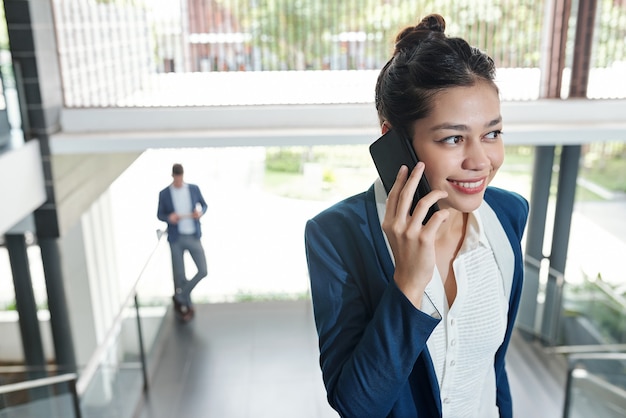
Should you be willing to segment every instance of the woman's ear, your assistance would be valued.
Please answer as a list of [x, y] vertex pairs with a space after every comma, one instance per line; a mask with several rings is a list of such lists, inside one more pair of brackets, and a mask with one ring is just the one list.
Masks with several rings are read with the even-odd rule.
[[388, 132], [391, 128], [387, 121], [384, 121], [381, 126], [381, 131], [383, 135]]

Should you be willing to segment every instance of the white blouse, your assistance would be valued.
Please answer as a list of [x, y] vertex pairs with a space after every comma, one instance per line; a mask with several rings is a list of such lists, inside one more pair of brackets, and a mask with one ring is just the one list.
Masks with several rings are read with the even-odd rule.
[[[453, 304], [449, 307], [441, 277], [436, 267], [431, 281], [426, 288], [426, 295], [421, 310], [441, 320], [427, 341], [427, 346], [432, 359], [439, 385], [444, 417], [479, 417], [484, 418], [499, 417], [496, 401], [496, 384], [494, 364], [494, 355], [504, 339], [506, 330], [510, 284], [507, 288], [481, 218], [480, 209], [470, 214], [464, 241], [453, 263], [457, 286], [457, 293]], [[381, 224], [384, 217], [385, 205], [379, 197], [382, 183], [376, 187], [378, 213]], [[488, 222], [498, 222], [487, 212]], [[394, 259], [387, 241], [388, 250]]]
[[508, 299], [505, 295], [502, 278], [488, 240], [484, 234], [479, 214], [476, 212], [469, 215], [465, 240], [453, 264], [457, 285], [457, 293], [454, 302], [449, 308], [442, 280], [436, 267], [433, 278], [425, 290], [428, 297], [442, 317], [442, 321], [436, 327], [427, 342], [439, 383], [444, 417], [499, 417], [496, 405], [496, 386], [494, 364], [494, 357], [505, 336], [507, 321]]

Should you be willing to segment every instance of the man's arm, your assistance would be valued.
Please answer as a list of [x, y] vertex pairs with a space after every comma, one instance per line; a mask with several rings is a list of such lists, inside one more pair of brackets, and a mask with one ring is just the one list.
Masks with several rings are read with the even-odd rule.
[[[167, 196], [167, 190], [162, 190], [159, 194], [157, 217], [160, 220], [164, 222], [168, 222], [168, 217], [172, 211], [171, 198], [172, 197]], [[169, 197], [170, 202], [169, 206], [167, 201]]]
[[201, 192], [199, 187], [196, 185], [194, 185], [193, 188], [195, 195], [193, 198], [194, 200], [193, 204], [200, 203], [200, 204], [202, 208], [202, 214], [206, 213], [208, 206]]

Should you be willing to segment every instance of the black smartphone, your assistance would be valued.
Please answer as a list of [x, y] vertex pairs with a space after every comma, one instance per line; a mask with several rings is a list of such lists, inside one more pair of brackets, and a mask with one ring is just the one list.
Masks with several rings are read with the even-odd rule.
[[[401, 166], [406, 165], [409, 169], [409, 173], [413, 170], [419, 160], [409, 139], [401, 135], [392, 129], [387, 132], [370, 145], [369, 150], [380, 177], [387, 193], [389, 193], [394, 183]], [[412, 214], [415, 207], [420, 198], [424, 196], [431, 191], [431, 190], [425, 175], [422, 175], [411, 205], [410, 213]], [[424, 225], [439, 208], [435, 203], [429, 210], [423, 222]]]

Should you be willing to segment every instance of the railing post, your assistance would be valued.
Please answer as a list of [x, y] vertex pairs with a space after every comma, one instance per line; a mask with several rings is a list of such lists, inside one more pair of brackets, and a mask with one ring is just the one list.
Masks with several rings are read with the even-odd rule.
[[530, 201], [530, 211], [526, 236], [526, 255], [537, 261], [537, 270], [525, 269], [524, 285], [520, 302], [517, 324], [528, 330], [532, 335], [544, 337], [540, 327], [536, 326], [538, 310], [537, 296], [540, 288], [541, 263], [544, 258], [543, 249], [545, 235], [547, 212], [550, 194], [550, 187], [553, 171], [555, 152], [555, 145], [535, 146], [535, 152]]
[[569, 418], [569, 414], [571, 395], [571, 391], [573, 376], [574, 367], [570, 359], [568, 359], [568, 371], [566, 379], [565, 392], [562, 418]]
[[82, 413], [80, 405], [80, 400], [78, 394], [76, 384], [77, 380], [76, 378], [68, 382], [72, 396], [74, 409], [75, 414], [76, 418], [82, 418]]
[[143, 338], [140, 313], [137, 292], [135, 292], [134, 297], [135, 306], [137, 322], [137, 327], [140, 357], [142, 368], [143, 377], [144, 383], [143, 388], [144, 392], [148, 392], [149, 386], [148, 380], [146, 359]]
[[[24, 234], [5, 234], [5, 241], [13, 275], [13, 282], [15, 291], [16, 305], [19, 317], [19, 325], [25, 361], [29, 367], [28, 372], [29, 380], [47, 376], [45, 357], [37, 313], [37, 308], [33, 288], [28, 256], [28, 250]], [[48, 388], [37, 388], [30, 391], [30, 395], [33, 400], [49, 397]]]

